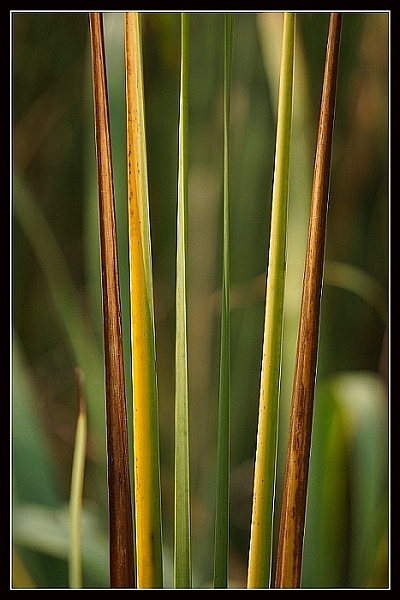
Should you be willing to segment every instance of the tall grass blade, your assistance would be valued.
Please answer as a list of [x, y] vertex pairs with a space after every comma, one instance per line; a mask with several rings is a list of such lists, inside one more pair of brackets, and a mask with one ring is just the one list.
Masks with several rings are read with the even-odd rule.
[[[85, 395], [87, 408], [92, 427], [99, 435], [104, 435], [104, 421], [100, 419], [96, 404], [104, 386], [97, 381], [103, 370], [101, 353], [96, 342], [94, 333], [82, 308], [82, 303], [76, 290], [69, 268], [58, 243], [40, 207], [38, 202], [19, 175], [15, 173], [13, 179], [13, 208], [14, 214], [28, 241], [44, 275], [51, 299], [65, 342], [75, 361], [85, 374]], [[103, 460], [104, 454], [103, 444], [97, 441], [97, 436], [94, 436], [93, 448], [99, 460]]]
[[92, 57], [96, 146], [98, 175], [100, 238], [101, 254], [105, 365], [106, 408], [108, 471], [110, 550], [110, 587], [134, 587], [134, 577], [133, 527], [129, 468], [126, 408], [119, 288], [114, 196], [106, 74], [104, 50], [103, 22], [101, 13], [89, 13], [90, 22]]
[[226, 588], [228, 584], [229, 518], [230, 422], [230, 260], [230, 232], [229, 223], [230, 219], [229, 202], [229, 138], [231, 73], [234, 14], [225, 14], [224, 62], [224, 112], [223, 185], [223, 267], [222, 290], [221, 334], [218, 429], [217, 498], [215, 533], [214, 580], [214, 588]]
[[161, 513], [159, 457], [158, 406], [154, 320], [149, 208], [145, 129], [143, 75], [140, 18], [138, 13], [125, 13], [125, 45], [126, 67], [128, 172], [130, 284], [133, 392], [135, 512], [137, 584], [139, 588], [154, 588], [163, 586], [162, 559]]
[[176, 283], [176, 368], [175, 391], [175, 496], [174, 519], [174, 588], [190, 588], [192, 584], [191, 561], [191, 543], [189, 447], [188, 365], [187, 302], [187, 216], [188, 192], [188, 85], [189, 33], [189, 14], [181, 13], [181, 64], [178, 151], [178, 187], [177, 232]]
[[87, 434], [87, 426], [86, 407], [83, 389], [83, 374], [77, 367], [75, 371], [77, 382], [78, 404], [78, 414], [73, 458], [69, 509], [70, 513], [70, 536], [69, 559], [69, 587], [73, 589], [78, 589], [82, 588], [82, 563], [81, 534], [82, 503], [86, 452]]
[[256, 457], [254, 480], [253, 504], [247, 588], [264, 588], [270, 586], [272, 536], [277, 443], [277, 423], [280, 380], [281, 349], [286, 256], [286, 240], [290, 145], [292, 112], [292, 99], [295, 23], [295, 14], [285, 13], [284, 18], [281, 68], [280, 73], [274, 181], [273, 186], [269, 262], [268, 266], [264, 334]]
[[319, 330], [320, 306], [323, 272], [326, 220], [329, 188], [331, 156], [341, 25], [341, 13], [332, 13], [330, 17], [316, 151], [307, 247], [294, 377], [288, 446], [278, 547], [275, 588], [296, 588], [300, 586], [305, 515], [307, 492], [309, 459], [311, 440], [314, 396]]

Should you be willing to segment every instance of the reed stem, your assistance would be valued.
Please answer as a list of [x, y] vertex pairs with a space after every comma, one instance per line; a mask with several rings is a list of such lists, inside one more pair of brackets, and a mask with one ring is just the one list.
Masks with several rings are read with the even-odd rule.
[[179, 148], [178, 169], [177, 243], [176, 270], [176, 367], [175, 390], [175, 500], [174, 523], [174, 588], [190, 588], [192, 584], [191, 547], [190, 484], [189, 453], [189, 409], [188, 386], [188, 343], [187, 320], [187, 239], [188, 171], [188, 82], [189, 14], [181, 13], [181, 70], [178, 144]]
[[130, 481], [123, 352], [119, 284], [115, 213], [107, 85], [104, 48], [103, 19], [101, 13], [89, 13], [91, 38], [94, 98], [95, 128], [98, 181], [103, 313], [105, 368], [107, 442], [108, 472], [110, 563], [110, 587], [134, 587], [133, 526]]
[[234, 15], [226, 13], [224, 28], [225, 32], [224, 43], [224, 143], [223, 166], [223, 261], [220, 360], [219, 402], [218, 423], [217, 496], [215, 534], [214, 583], [214, 588], [226, 588], [228, 584], [229, 524], [230, 439], [230, 241], [229, 178], [229, 139], [231, 72]]
[[254, 481], [253, 502], [247, 588], [266, 588], [270, 585], [276, 461], [277, 445], [278, 411], [280, 381], [284, 294], [286, 267], [286, 240], [291, 126], [292, 120], [292, 99], [295, 23], [295, 15], [291, 13], [284, 13], [282, 52], [279, 91], [275, 164], [271, 221], [270, 245], [268, 266], [264, 333], [256, 456]]
[[135, 485], [135, 519], [137, 578], [138, 588], [158, 588], [163, 587], [161, 517], [161, 502], [159, 456], [158, 407], [152, 275], [148, 187], [144, 107], [144, 93], [140, 20], [138, 13], [125, 13], [125, 44], [126, 68], [128, 176], [129, 234], [131, 321], [133, 396], [134, 475]]
[[333, 131], [341, 25], [341, 13], [331, 13], [329, 27], [315, 161], [307, 246], [306, 253], [297, 347], [292, 398], [289, 435], [279, 535], [275, 588], [300, 588], [308, 477], [309, 459], [310, 452], [319, 332], [320, 306], [325, 246], [325, 235], [328, 201]]

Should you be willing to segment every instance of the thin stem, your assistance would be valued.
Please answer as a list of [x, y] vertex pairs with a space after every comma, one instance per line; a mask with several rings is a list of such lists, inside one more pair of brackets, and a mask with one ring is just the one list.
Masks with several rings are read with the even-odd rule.
[[125, 389], [119, 288], [117, 246], [110, 133], [104, 48], [103, 22], [101, 13], [89, 13], [90, 22], [93, 76], [96, 146], [98, 173], [99, 207], [104, 335], [107, 439], [110, 547], [110, 587], [134, 587], [134, 577], [133, 528], [129, 468]]
[[82, 564], [81, 531], [82, 504], [86, 450], [87, 432], [87, 427], [86, 408], [84, 396], [82, 374], [78, 367], [75, 371], [77, 383], [78, 409], [78, 414], [73, 458], [72, 469], [69, 512], [70, 517], [69, 582], [70, 589], [80, 589], [82, 586]]
[[192, 584], [191, 562], [190, 515], [189, 435], [188, 374], [187, 300], [187, 214], [188, 192], [188, 62], [189, 14], [181, 13], [181, 69], [180, 92], [179, 127], [178, 194], [177, 224], [176, 305], [176, 370], [175, 393], [175, 513], [174, 536], [174, 588], [190, 588]]
[[154, 313], [150, 237], [150, 228], [144, 112], [142, 53], [139, 13], [125, 13], [125, 45], [126, 67], [128, 172], [130, 285], [132, 354], [134, 456], [137, 583], [139, 588], [163, 587], [162, 558], [160, 478], [159, 467], [158, 402], [155, 351]]
[[275, 587], [280, 588], [296, 588], [300, 586], [304, 530], [313, 411], [319, 331], [320, 307], [325, 246], [325, 235], [330, 173], [331, 157], [341, 25], [341, 13], [332, 13], [330, 17], [316, 153], [306, 256], [293, 388], [289, 435], [280, 526]]
[[249, 588], [267, 588], [270, 584], [273, 517], [274, 505], [279, 391], [280, 387], [281, 347], [283, 323], [283, 310], [286, 264], [286, 240], [290, 145], [291, 134], [295, 15], [291, 13], [284, 13], [282, 52], [279, 91], [275, 166], [272, 205], [270, 243], [267, 282], [263, 353], [260, 389], [259, 414], [254, 483], [252, 520], [247, 584]]
[[229, 203], [229, 132], [230, 110], [231, 68], [232, 59], [233, 25], [234, 16], [230, 14], [225, 14], [225, 26], [224, 81], [224, 162], [223, 207], [223, 265], [220, 365], [219, 400], [218, 429], [217, 503], [216, 512], [215, 537], [214, 582], [214, 588], [226, 588], [228, 584], [229, 517], [230, 423], [230, 296], [229, 292], [230, 284], [230, 233], [229, 222], [230, 218]]

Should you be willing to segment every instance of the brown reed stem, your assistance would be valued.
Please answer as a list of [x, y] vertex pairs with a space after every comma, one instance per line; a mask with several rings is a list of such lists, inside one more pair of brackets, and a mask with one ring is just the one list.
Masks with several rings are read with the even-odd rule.
[[129, 469], [126, 406], [120, 303], [113, 180], [107, 88], [104, 48], [103, 22], [101, 13], [89, 13], [91, 37], [94, 98], [96, 149], [97, 156], [101, 255], [104, 334], [107, 438], [109, 511], [110, 560], [110, 587], [134, 587], [134, 565], [133, 526]]
[[319, 331], [321, 291], [322, 287], [326, 222], [329, 188], [332, 144], [341, 25], [341, 13], [331, 13], [328, 36], [314, 171], [308, 238], [306, 254], [301, 307], [291, 408], [290, 425], [283, 496], [279, 536], [275, 588], [295, 588], [300, 587], [309, 463]]

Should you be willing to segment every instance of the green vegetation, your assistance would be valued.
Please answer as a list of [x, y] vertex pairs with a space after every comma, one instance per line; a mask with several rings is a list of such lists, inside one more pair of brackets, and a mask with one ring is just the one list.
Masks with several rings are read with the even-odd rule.
[[[162, 541], [155, 559], [158, 565], [151, 576], [145, 565], [150, 530], [134, 525], [136, 580], [138, 586], [189, 587], [246, 587], [247, 580], [263, 344], [277, 133], [279, 76], [283, 46], [283, 13], [235, 13], [232, 33], [222, 13], [149, 13], [141, 15], [136, 59], [143, 75], [144, 91], [138, 83], [139, 125], [136, 150], [141, 174], [134, 184], [143, 196], [138, 201], [143, 263], [136, 272], [144, 287], [146, 327], [140, 331], [148, 341], [150, 412], [135, 418], [135, 347], [132, 274], [135, 267], [128, 204], [128, 152], [124, 13], [104, 13], [104, 26], [116, 217], [129, 452], [133, 496], [148, 458], [153, 474], [148, 499], [149, 517]], [[89, 19], [87, 13], [22, 13], [12, 13], [13, 151], [12, 244], [12, 498], [13, 586], [48, 588], [80, 586], [79, 566], [75, 564], [71, 580], [69, 508], [77, 426], [76, 367], [82, 372], [87, 421], [85, 473], [80, 507], [81, 474], [75, 480], [75, 518], [81, 511], [80, 530], [75, 530], [75, 548], [81, 548], [82, 587], [106, 588], [110, 585], [105, 384], [99, 219]], [[388, 382], [389, 196], [388, 173], [388, 13], [343, 13], [318, 357], [301, 586], [311, 588], [384, 588], [388, 586]], [[275, 567], [305, 253], [329, 13], [297, 13], [296, 18], [286, 254], [274, 510], [267, 515], [272, 521], [272, 574]], [[229, 489], [229, 528], [217, 553], [217, 529]], [[223, 362], [229, 375], [228, 413], [221, 417]], [[181, 549], [175, 548], [177, 519], [184, 534]], [[226, 466], [226, 446], [230, 448], [224, 486], [216, 482]], [[152, 449], [136, 463], [138, 446]], [[181, 480], [181, 499], [175, 494], [176, 481]], [[230, 350], [223, 358], [224, 339]]]

